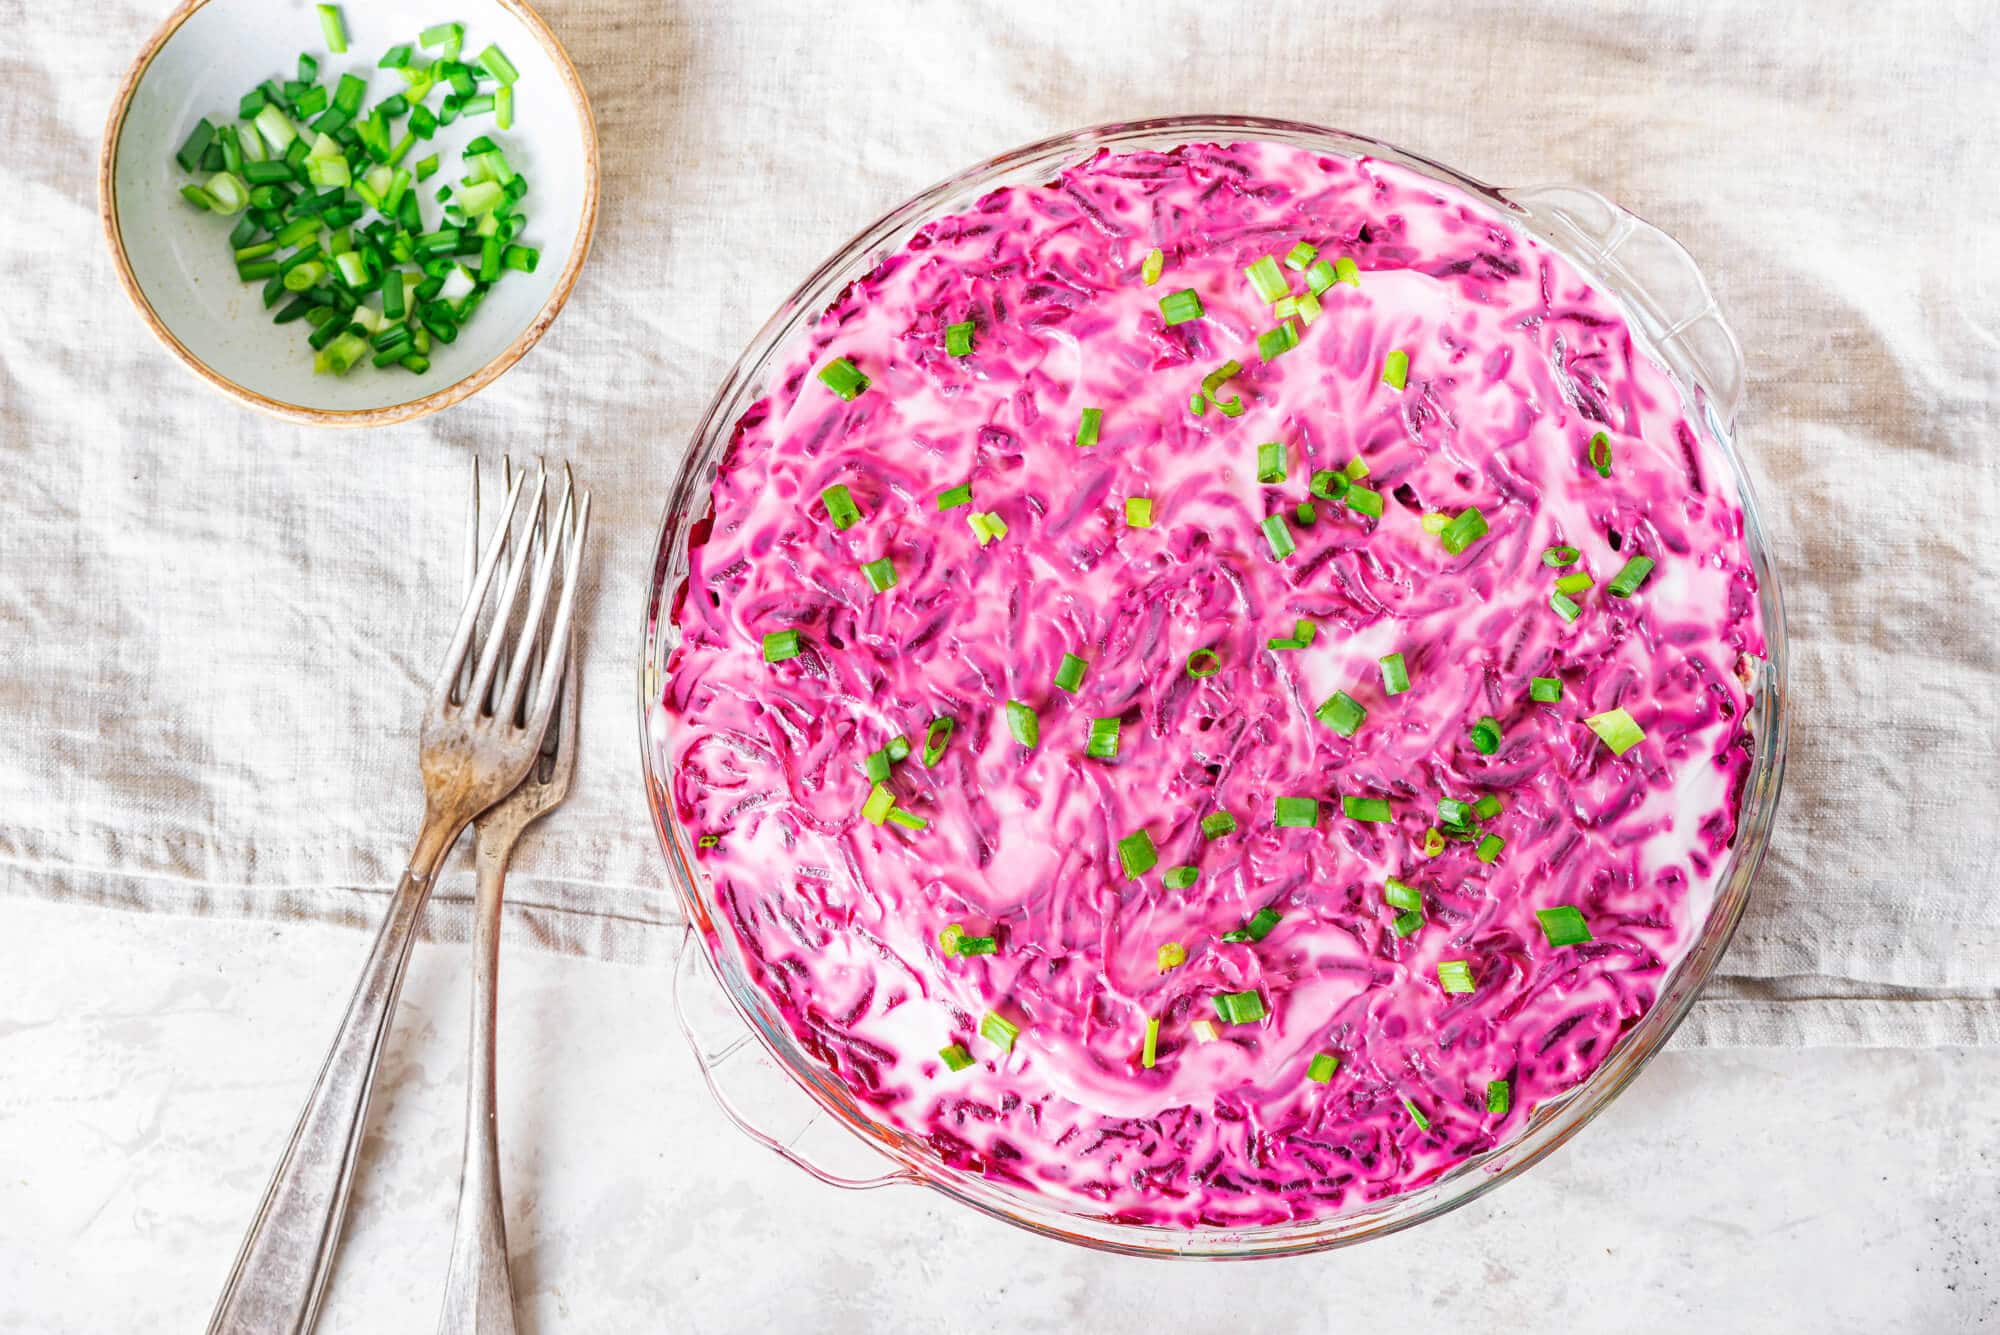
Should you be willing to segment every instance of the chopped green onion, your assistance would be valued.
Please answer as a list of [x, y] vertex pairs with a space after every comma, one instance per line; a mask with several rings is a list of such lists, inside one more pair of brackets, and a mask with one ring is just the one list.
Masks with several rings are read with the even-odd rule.
[[1641, 727], [1624, 708], [1617, 708], [1587, 717], [1584, 721], [1616, 755], [1622, 755], [1643, 740], [1645, 735]]
[[1352, 483], [1346, 490], [1345, 499], [1350, 509], [1377, 519], [1382, 517], [1384, 507], [1380, 494], [1368, 488]]
[[704, 834], [697, 839], [698, 848], [710, 848], [719, 846], [721, 839], [719, 835], [713, 834]]
[[1164, 269], [1164, 253], [1159, 247], [1153, 247], [1142, 262], [1142, 279], [1145, 285], [1150, 286], [1157, 282]]
[[870, 793], [860, 812], [864, 819], [878, 826], [884, 823], [894, 805], [894, 793], [881, 783], [874, 783], [871, 788]]
[[1580, 550], [1572, 546], [1551, 546], [1542, 553], [1541, 559], [1544, 565], [1554, 568], [1561, 568], [1576, 562], [1581, 556]]
[[981, 1021], [980, 1034], [1004, 1052], [1011, 1052], [1020, 1031], [1019, 1027], [995, 1012], [989, 1011]]
[[1286, 447], [1282, 442], [1263, 442], [1258, 447], [1257, 477], [1260, 483], [1268, 485], [1281, 484], [1285, 479], [1287, 470]]
[[1205, 376], [1202, 381], [1202, 396], [1204, 400], [1212, 400], [1229, 416], [1239, 415], [1243, 409], [1240, 396], [1233, 397], [1227, 404], [1215, 398], [1220, 387], [1241, 372], [1241, 365], [1232, 359]]
[[1309, 490], [1312, 495], [1324, 500], [1335, 501], [1342, 499], [1349, 488], [1349, 482], [1344, 473], [1336, 470], [1317, 470], [1309, 478]]
[[1397, 915], [1391, 925], [1392, 930], [1398, 938], [1407, 938], [1424, 924], [1424, 916], [1420, 910], [1408, 910]]
[[1438, 534], [1442, 532], [1450, 521], [1450, 517], [1440, 512], [1429, 512], [1422, 515], [1419, 520], [1420, 528], [1427, 533]]
[[845, 484], [835, 484], [824, 489], [821, 494], [821, 498], [831, 520], [837, 529], [844, 531], [860, 521], [862, 516]]
[[1401, 1101], [1409, 1117], [1419, 1130], [1428, 1133], [1431, 1128], [1430, 1121], [1418, 1107], [1408, 1097], [1403, 1097]]
[[1465, 960], [1445, 960], [1438, 963], [1437, 974], [1444, 991], [1453, 994], [1471, 993], [1476, 990], [1470, 962]]
[[964, 357], [971, 353], [973, 346], [974, 323], [970, 321], [948, 324], [945, 329], [945, 346], [947, 354], [954, 357]]
[[1246, 925], [1223, 935], [1221, 940], [1229, 943], [1259, 942], [1266, 938], [1283, 917], [1281, 911], [1267, 906], [1261, 909], [1247, 921]]
[[1142, 528], [1152, 527], [1152, 499], [1143, 497], [1131, 497], [1126, 499], [1124, 504], [1126, 521], [1129, 527]]
[[1563, 684], [1559, 678], [1531, 677], [1530, 682], [1530, 697], [1533, 701], [1547, 703], [1559, 702], [1563, 697]]
[[1479, 861], [1490, 864], [1496, 861], [1505, 844], [1505, 840], [1496, 835], [1488, 834], [1481, 838], [1476, 846], [1475, 853]]
[[974, 512], [967, 515], [967, 521], [982, 547], [1005, 537], [1008, 531], [1007, 526], [997, 513], [989, 512]]
[[1360, 273], [1357, 262], [1349, 256], [1344, 255], [1337, 258], [1334, 265], [1335, 274], [1338, 281], [1357, 288], [1360, 286]]
[[911, 749], [909, 742], [905, 737], [899, 735], [892, 738], [882, 750], [891, 761], [899, 762], [907, 758]]
[[799, 633], [795, 628], [767, 633], [763, 638], [763, 658], [768, 663], [776, 663], [796, 657], [800, 654]]
[[1567, 595], [1574, 595], [1590, 588], [1595, 583], [1589, 572], [1579, 570], [1560, 577], [1555, 581], [1554, 587], [1557, 592]]
[[1190, 412], [1196, 416], [1202, 416], [1206, 414], [1208, 406], [1208, 400], [1201, 392], [1197, 391], [1190, 395], [1189, 404]]
[[1612, 461], [1612, 448], [1610, 438], [1606, 432], [1598, 431], [1589, 440], [1588, 453], [1589, 461], [1594, 470], [1603, 478], [1611, 477]]
[[1027, 748], [1037, 748], [1039, 740], [1039, 721], [1037, 713], [1031, 706], [1020, 700], [1008, 700], [1005, 707], [1006, 718], [1010, 731], [1017, 742]]
[[1337, 268], [1323, 259], [1316, 259], [1307, 267], [1306, 274], [1309, 291], [1316, 296], [1323, 293], [1337, 281]]
[[1274, 317], [1282, 320], [1297, 316], [1299, 312], [1298, 300], [1296, 296], [1288, 295], [1279, 299], [1272, 304], [1272, 312]]
[[836, 358], [818, 370], [817, 377], [825, 386], [844, 400], [852, 401], [869, 388], [871, 380], [846, 358]]
[[1083, 408], [1075, 438], [1076, 445], [1080, 447], [1090, 447], [1095, 445], [1099, 439], [1103, 409], [1094, 408]]
[[1075, 693], [1083, 682], [1087, 666], [1085, 660], [1065, 651], [1054, 678], [1054, 683], [1058, 688], [1070, 693]]
[[878, 784], [886, 782], [890, 776], [892, 763], [885, 748], [868, 754], [863, 761], [864, 772], [871, 782]]
[[1277, 301], [1288, 293], [1288, 284], [1275, 258], [1266, 254], [1244, 269], [1245, 275], [1262, 300], [1268, 303]]
[[1439, 822], [1448, 829], [1459, 830], [1470, 830], [1474, 823], [1474, 814], [1472, 805], [1462, 800], [1447, 798], [1439, 798], [1436, 809]]
[[873, 590], [878, 593], [884, 592], [897, 585], [897, 572], [892, 561], [886, 557], [864, 563], [861, 568], [864, 575]]
[[1343, 814], [1356, 821], [1376, 823], [1392, 821], [1393, 815], [1390, 803], [1386, 799], [1357, 797], [1353, 795], [1344, 795], [1342, 799]]
[[1219, 810], [1203, 816], [1200, 822], [1200, 827], [1205, 837], [1212, 839], [1224, 836], [1233, 832], [1238, 828], [1238, 824], [1232, 814], [1225, 810]]
[[1222, 667], [1222, 659], [1218, 652], [1211, 648], [1204, 647], [1191, 652], [1186, 661], [1186, 672], [1191, 678], [1206, 678], [1216, 675]]
[[1191, 865], [1182, 865], [1169, 868], [1163, 874], [1163, 883], [1167, 888], [1176, 890], [1190, 888], [1196, 884], [1199, 878], [1199, 869]]
[[1411, 687], [1404, 656], [1399, 652], [1381, 657], [1379, 661], [1386, 694], [1393, 696], [1407, 691]]
[[348, 49], [348, 40], [339, 6], [332, 4], [318, 4], [317, 10], [323, 34], [329, 49], [334, 54], [345, 54]]
[[1482, 820], [1489, 820], [1498, 815], [1502, 809], [1502, 805], [1499, 799], [1489, 792], [1477, 799], [1473, 804], [1472, 811]]
[[1157, 850], [1148, 831], [1141, 829], [1125, 836], [1117, 841], [1117, 851], [1121, 867], [1129, 879], [1137, 879], [1158, 864]]
[[1318, 254], [1317, 248], [1304, 241], [1300, 241], [1288, 252], [1284, 261], [1285, 266], [1297, 272], [1304, 272]]
[[[929, 821], [901, 807], [893, 807], [888, 814], [889, 822], [903, 828], [915, 831], [922, 831], [928, 829]], [[991, 951], [982, 952], [969, 949], [964, 953], [991, 953]], [[975, 939], [967, 938], [968, 947], [974, 943]], [[993, 938], [978, 938], [984, 941], [991, 942]]]
[[1117, 758], [1119, 748], [1121, 721], [1116, 717], [1095, 718], [1091, 720], [1085, 754], [1093, 759], [1108, 760]]
[[955, 719], [950, 716], [941, 716], [931, 720], [926, 729], [922, 758], [922, 762], [926, 768], [934, 767], [939, 763], [956, 726]]
[[1490, 1115], [1505, 1116], [1511, 1108], [1511, 1089], [1509, 1081], [1502, 1079], [1496, 1079], [1488, 1082], [1485, 1095], [1485, 1106]]
[[941, 512], [970, 504], [973, 498], [970, 484], [963, 484], [940, 494], [936, 502], [936, 509]]
[[1634, 556], [1628, 560], [1607, 586], [1607, 592], [1613, 596], [1624, 598], [1630, 598], [1644, 582], [1655, 567], [1655, 562], [1648, 557]]
[[948, 1070], [955, 1073], [966, 1069], [974, 1064], [974, 1060], [966, 1048], [962, 1045], [954, 1043], [939, 1050], [939, 1056], [944, 1062]]
[[1211, 1021], [1204, 1019], [1191, 1021], [1190, 1030], [1199, 1042], [1206, 1044], [1216, 1041], [1218, 1035], [1214, 1025]]
[[1357, 456], [1349, 460], [1344, 470], [1345, 476], [1351, 481], [1357, 481], [1368, 476], [1370, 472], [1370, 468], [1364, 458]]
[[1257, 343], [1260, 360], [1268, 362], [1298, 346], [1300, 336], [1294, 319], [1286, 319], [1276, 327], [1259, 335]]
[[1169, 326], [1187, 322], [1201, 317], [1205, 313], [1199, 295], [1191, 289], [1179, 289], [1159, 299], [1159, 307], [1165, 324]]
[[1482, 716], [1472, 726], [1469, 731], [1470, 738], [1475, 749], [1484, 755], [1493, 755], [1498, 751], [1502, 741], [1502, 732], [1496, 719], [1491, 716]]
[[1309, 620], [1301, 618], [1296, 621], [1293, 635], [1288, 638], [1271, 638], [1267, 640], [1267, 648], [1274, 650], [1302, 650], [1310, 647], [1316, 637], [1316, 624]]
[[1315, 1083], [1328, 1084], [1339, 1068], [1340, 1062], [1338, 1057], [1333, 1054], [1325, 1052], [1318, 1052], [1311, 1058], [1307, 1071], [1307, 1078]]
[[1159, 972], [1164, 973], [1184, 963], [1188, 957], [1185, 946], [1178, 942], [1166, 942], [1159, 946], [1156, 953], [1156, 960]]
[[1420, 891], [1393, 877], [1385, 878], [1383, 896], [1384, 902], [1393, 907], [1404, 910], [1421, 910], [1423, 901]]
[[1400, 392], [1406, 388], [1409, 360], [1407, 352], [1401, 349], [1393, 349], [1386, 355], [1381, 382]]
[[1142, 1066], [1147, 1069], [1154, 1068], [1156, 1060], [1158, 1036], [1160, 1024], [1159, 1017], [1149, 1017], [1147, 1021], [1141, 1059]]
[[1264, 1018], [1267, 1012], [1260, 994], [1253, 989], [1238, 992], [1217, 994], [1211, 999], [1219, 1017], [1225, 1022], [1235, 1024], [1253, 1023]]
[[1574, 623], [1580, 615], [1580, 606], [1567, 595], [1560, 592], [1553, 592], [1550, 599], [1550, 606], [1568, 623]]
[[1426, 829], [1420, 851], [1427, 857], [1436, 857], [1443, 851], [1445, 840], [1443, 833], [1435, 827]]
[[1366, 717], [1368, 711], [1344, 691], [1336, 690], [1316, 711], [1317, 719], [1343, 737], [1353, 737]]
[[1309, 292], [1296, 297], [1296, 312], [1301, 323], [1309, 328], [1322, 313], [1322, 304], [1317, 296]]
[[1277, 560], [1284, 560], [1296, 551], [1296, 546], [1282, 513], [1266, 517], [1262, 522], [1261, 526], [1271, 550], [1273, 558]]
[[1309, 501], [1301, 501], [1294, 509], [1295, 520], [1302, 526], [1309, 526], [1317, 520], [1317, 508]]
[[184, 171], [192, 173], [201, 167], [205, 153], [215, 140], [215, 127], [205, 118], [200, 118], [176, 154], [176, 160]]
[[1488, 533], [1488, 526], [1481, 513], [1476, 507], [1469, 507], [1450, 520], [1441, 531], [1440, 538], [1447, 552], [1456, 555], [1462, 553], [1473, 543]]
[[518, 71], [496, 44], [490, 44], [477, 58], [478, 62], [504, 87], [510, 86], [518, 80]]
[[436, 24], [423, 30], [420, 34], [420, 44], [426, 48], [433, 48], [441, 45], [448, 48], [446, 59], [455, 60], [458, 50], [463, 38], [463, 26], [457, 22]]
[[1317, 826], [1319, 801], [1313, 798], [1278, 796], [1274, 804], [1274, 824], [1281, 828], [1305, 828]]
[[1549, 908], [1536, 910], [1535, 915], [1550, 946], [1559, 947], [1590, 942], [1595, 939], [1581, 912], [1573, 906], [1559, 905]]
[[[982, 936], [976, 937], [967, 935], [960, 938], [956, 953], [961, 957], [971, 957], [997, 954], [997, 938], [993, 936]], [[892, 820], [896, 813], [891, 812]]]

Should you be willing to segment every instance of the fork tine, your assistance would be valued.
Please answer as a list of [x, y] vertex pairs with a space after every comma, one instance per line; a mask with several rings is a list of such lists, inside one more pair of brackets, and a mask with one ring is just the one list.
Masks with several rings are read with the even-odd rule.
[[571, 645], [571, 629], [575, 608], [581, 565], [581, 556], [588, 533], [592, 494], [586, 491], [579, 506], [574, 527], [566, 533], [566, 556], [563, 585], [551, 633], [551, 661], [546, 665], [541, 689], [529, 722], [529, 727], [545, 727], [552, 709], [556, 687], [562, 679]]
[[[499, 713], [510, 720], [515, 718], [523, 697], [526, 682], [528, 657], [543, 643], [540, 636], [556, 561], [562, 545], [552, 537], [543, 550], [537, 563], [521, 640], [518, 644]], [[573, 494], [566, 490], [552, 532], [557, 537], [569, 531], [574, 500]]]
[[500, 559], [503, 533], [511, 522], [518, 503], [522, 476], [514, 479], [499, 510], [499, 529], [488, 542], [483, 556], [461, 609], [459, 620], [441, 670], [434, 684], [433, 696], [441, 700], [450, 698], [453, 686], [470, 648], [481, 607]]
[[[531, 550], [525, 539], [511, 555], [504, 583], [495, 608], [494, 619], [480, 654], [469, 699], [481, 702], [482, 706], [496, 695], [494, 676], [505, 649], [512, 613], [523, 578], [531, 564]], [[532, 517], [545, 503], [547, 476], [544, 470], [537, 475], [533, 497], [529, 504], [529, 513]], [[503, 540], [511, 535], [511, 523], [503, 526]], [[531, 621], [523, 626], [523, 635], [533, 630]]]

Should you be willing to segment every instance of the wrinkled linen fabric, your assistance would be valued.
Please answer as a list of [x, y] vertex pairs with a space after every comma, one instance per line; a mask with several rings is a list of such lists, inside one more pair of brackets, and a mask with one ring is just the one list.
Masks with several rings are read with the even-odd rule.
[[[1983, 114], [2000, 79], [2000, 11], [1975, 0], [1929, 6], [1921, 23], [1875, 5], [1419, 3], [1360, 5], [853, 3], [835, 23], [806, 6], [563, 0], [545, 7], [591, 90], [603, 144], [603, 199], [594, 252], [566, 312], [522, 364], [466, 404], [417, 423], [367, 432], [320, 432], [269, 421], [214, 395], [156, 345], [121, 293], [96, 218], [95, 157], [115, 84], [165, 7], [120, 3], [18, 9], [0, 54], [0, 133], [12, 158], [12, 219], [0, 233], [0, 452], [0, 927], [11, 895], [143, 911], [374, 922], [421, 811], [414, 757], [422, 698], [453, 616], [468, 460], [509, 451], [567, 457], [596, 495], [581, 764], [572, 800], [525, 841], [509, 885], [509, 932], [543, 947], [629, 961], [668, 957], [683, 937], [640, 782], [634, 684], [659, 507], [687, 439], [723, 371], [798, 279], [868, 221], [934, 180], [1024, 142], [1088, 124], [1180, 112], [1248, 112], [1319, 122], [1378, 137], [1499, 184], [1583, 183], [1656, 222], [1692, 249], [1744, 342], [1750, 382], [1739, 426], [1782, 576], [1791, 630], [1792, 756], [1776, 834], [1740, 934], [1680, 1039], [1723, 1045], [2000, 1043], [2000, 227], [2000, 150]], [[428, 918], [435, 935], [466, 935], [464, 851]]]

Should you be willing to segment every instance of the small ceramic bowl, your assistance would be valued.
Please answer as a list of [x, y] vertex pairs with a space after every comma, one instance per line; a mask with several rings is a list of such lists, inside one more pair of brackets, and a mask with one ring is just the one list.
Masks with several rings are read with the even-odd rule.
[[[119, 87], [107, 124], [99, 166], [100, 214], [122, 284], [155, 335], [204, 381], [241, 402], [281, 418], [313, 425], [372, 426], [407, 420], [458, 403], [498, 377], [537, 341], [564, 305], [590, 248], [599, 191], [598, 139], [587, 95], [569, 58], [545, 21], [522, 0], [341, 0], [349, 52], [330, 55], [315, 6], [307, 0], [184, 0], [146, 44]], [[437, 187], [460, 180], [462, 147], [477, 135], [492, 135], [531, 186], [521, 205], [529, 223], [519, 240], [541, 251], [535, 273], [506, 272], [450, 344], [434, 343], [425, 374], [361, 363], [344, 376], [314, 373], [305, 324], [274, 326], [257, 283], [237, 279], [226, 238], [236, 219], [192, 208], [178, 194], [182, 184], [203, 179], [181, 171], [174, 155], [199, 118], [234, 126], [238, 99], [264, 80], [292, 80], [301, 51], [314, 55], [328, 93], [344, 72], [368, 77], [365, 107], [404, 89], [400, 76], [375, 64], [391, 46], [408, 42], [417, 61], [436, 54], [417, 45], [422, 29], [445, 21], [464, 24], [464, 60], [497, 43], [517, 69], [512, 129], [499, 132], [493, 115], [462, 116], [411, 151], [409, 161], [436, 152], [441, 169], [419, 188], [427, 229], [438, 225]]]

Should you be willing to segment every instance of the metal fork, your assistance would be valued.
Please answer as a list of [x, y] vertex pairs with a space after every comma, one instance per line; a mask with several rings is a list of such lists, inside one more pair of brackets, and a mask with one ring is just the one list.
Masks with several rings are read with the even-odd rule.
[[[582, 548], [587, 537], [590, 497], [565, 489], [553, 531], [563, 539], [547, 543], [530, 571], [531, 543], [520, 542], [501, 575], [507, 535], [522, 497], [525, 473], [508, 486], [495, 533], [487, 546], [426, 708], [419, 751], [426, 810], [411, 855], [319, 1076], [248, 1233], [208, 1328], [212, 1335], [296, 1335], [312, 1328], [322, 1301], [365, 1127], [373, 1079], [388, 1033], [414, 934], [433, 876], [466, 824], [516, 787], [539, 755], [567, 663]], [[540, 515], [549, 496], [545, 471], [536, 477], [527, 514]], [[498, 574], [501, 580], [492, 623], [482, 637], [480, 612]], [[518, 612], [519, 628], [511, 656], [502, 655]], [[559, 589], [552, 620], [541, 635], [552, 591]], [[469, 685], [460, 690], [461, 671], [472, 663]], [[527, 603], [518, 608], [525, 577]]]
[[[466, 1121], [456, 1222], [439, 1335], [514, 1335], [515, 1324], [498, 1156], [496, 1077], [497, 973], [503, 886], [512, 851], [528, 825], [563, 802], [570, 788], [577, 755], [579, 695], [575, 653], [567, 658], [557, 709], [537, 760], [518, 789], [475, 821], [477, 883], [473, 959], [474, 970]], [[475, 469], [472, 486], [472, 544], [468, 546], [468, 585], [475, 574], [470, 562], [478, 537], [479, 483]], [[512, 471], [503, 459], [503, 483]]]

